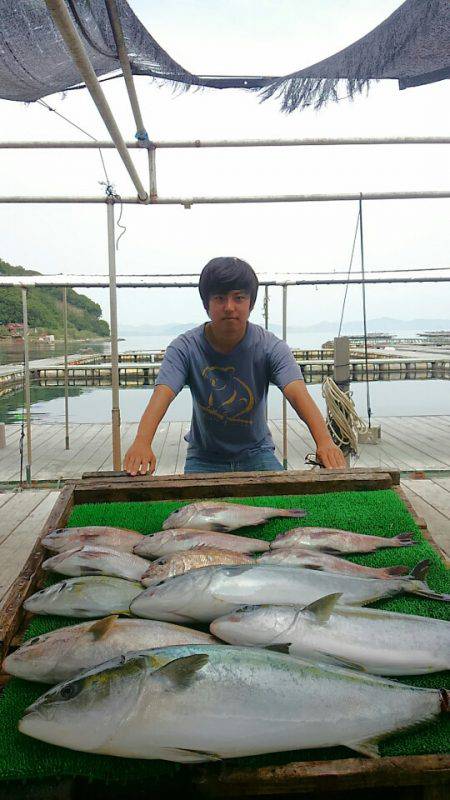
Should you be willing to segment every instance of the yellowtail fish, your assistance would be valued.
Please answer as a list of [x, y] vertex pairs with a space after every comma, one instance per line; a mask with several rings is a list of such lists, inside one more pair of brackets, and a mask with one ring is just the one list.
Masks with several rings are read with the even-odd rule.
[[247, 606], [221, 617], [213, 622], [210, 627], [212, 633], [230, 644], [237, 645], [270, 646], [288, 644], [288, 650], [291, 655], [389, 676], [426, 674], [450, 669], [450, 622], [424, 617], [365, 608], [338, 605], [341, 595], [331, 594], [305, 607], [287, 606]]
[[217, 640], [209, 634], [169, 623], [157, 621], [120, 618], [115, 614], [101, 619], [61, 628], [49, 633], [42, 634], [27, 641], [4, 660], [2, 667], [9, 674], [28, 680], [53, 684], [67, 680], [92, 667], [131, 651], [181, 644], [218, 644]]
[[87, 577], [71, 578], [43, 589], [32, 595], [24, 602], [23, 606], [26, 610], [36, 614], [48, 614], [71, 617], [92, 618], [113, 614], [129, 614], [130, 603], [142, 590], [142, 584], [113, 577], [93, 576]]
[[163, 529], [185, 527], [222, 532], [228, 532], [243, 527], [260, 525], [273, 518], [301, 518], [306, 516], [307, 512], [303, 509], [287, 509], [247, 505], [208, 500], [187, 505], [171, 513], [163, 525]]
[[433, 720], [448, 709], [449, 699], [446, 690], [412, 687], [405, 684], [328, 665], [315, 664], [263, 649], [207, 645], [184, 645], [130, 654], [97, 667], [51, 689], [28, 708], [19, 723], [19, 732], [48, 743], [80, 751], [131, 758], [158, 759], [183, 763], [210, 762], [242, 756], [342, 745], [369, 756], [379, 756], [378, 741], [383, 737], [419, 723]]

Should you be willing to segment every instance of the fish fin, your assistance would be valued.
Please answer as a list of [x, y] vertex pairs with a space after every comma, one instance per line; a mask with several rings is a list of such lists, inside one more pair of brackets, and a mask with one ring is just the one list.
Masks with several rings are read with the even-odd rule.
[[400, 566], [395, 566], [384, 568], [386, 569], [382, 570], [390, 576], [400, 576], [404, 575], [409, 574], [409, 569], [407, 566], [399, 565]]
[[450, 602], [450, 594], [446, 593], [441, 593], [435, 592], [427, 586], [428, 585], [424, 583], [418, 586], [416, 585], [410, 588], [407, 586], [405, 587], [405, 591], [413, 594], [427, 598], [441, 601], [446, 602]]
[[320, 624], [326, 623], [329, 619], [335, 607], [342, 595], [342, 593], [333, 593], [324, 596], [303, 608], [302, 611], [306, 611], [310, 613], [315, 617], [315, 621]]
[[152, 676], [156, 678], [162, 677], [170, 681], [173, 686], [177, 688], [182, 688], [187, 687], [197, 671], [201, 669], [209, 660], [208, 654], [194, 654], [189, 656], [178, 658], [164, 665], [154, 672]]
[[378, 744], [378, 740], [374, 739], [370, 739], [365, 741], [357, 742], [349, 742], [341, 743], [345, 746], [357, 752], [372, 758], [380, 758], [381, 755], [379, 749]]
[[222, 533], [228, 533], [230, 530], [229, 526], [225, 524], [217, 523], [210, 523], [208, 531], [209, 530], [210, 531]]
[[280, 516], [289, 517], [302, 518], [306, 517], [308, 513], [307, 510], [303, 509], [283, 509], [284, 513]]
[[404, 532], [392, 538], [392, 543], [396, 542], [391, 546], [411, 546], [416, 544], [413, 538], [414, 534], [410, 532]]
[[95, 622], [90, 626], [89, 631], [94, 637], [95, 641], [96, 640], [100, 639], [106, 635], [119, 617], [119, 614], [114, 614], [107, 617], [101, 619]]
[[81, 574], [81, 575], [86, 576], [100, 576], [104, 575], [104, 573], [101, 568], [98, 568], [86, 565], [84, 565], [80, 568]]
[[[354, 671], [363, 672], [367, 672], [367, 669], [362, 665], [344, 657], [322, 651], [317, 651], [311, 656], [311, 660], [317, 661], [343, 668]], [[309, 658], [302, 654], [301, 658]]]
[[278, 653], [287, 654], [289, 655], [290, 651], [289, 648], [291, 647], [291, 643], [284, 643], [282, 644], [273, 644], [265, 646], [264, 645], [264, 649], [270, 651]]
[[424, 581], [428, 573], [430, 566], [430, 562], [427, 558], [417, 563], [409, 574], [411, 578], [418, 580]]
[[217, 762], [223, 760], [220, 756], [212, 752], [192, 750], [183, 748], [171, 748], [167, 747], [160, 750], [161, 758], [165, 760], [183, 763]]

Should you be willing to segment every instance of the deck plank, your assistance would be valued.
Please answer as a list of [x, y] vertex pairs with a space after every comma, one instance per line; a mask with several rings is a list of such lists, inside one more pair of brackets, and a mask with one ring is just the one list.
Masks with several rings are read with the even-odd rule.
[[[30, 492], [23, 492], [22, 496], [16, 495], [15, 505], [17, 513], [23, 517], [20, 522], [2, 543], [0, 549], [0, 607], [11, 586], [23, 567], [39, 535], [43, 525], [57, 499], [59, 492], [39, 490]], [[24, 517], [24, 494], [32, 494], [37, 502], [32, 510]]]
[[450, 500], [450, 493], [442, 490], [443, 494], [436, 495], [430, 488], [434, 485], [434, 481], [428, 480], [414, 480], [404, 479], [401, 483], [406, 495], [413, 505], [417, 513], [426, 520], [429, 531], [438, 545], [450, 556], [450, 517], [448, 505], [441, 505], [445, 493]]

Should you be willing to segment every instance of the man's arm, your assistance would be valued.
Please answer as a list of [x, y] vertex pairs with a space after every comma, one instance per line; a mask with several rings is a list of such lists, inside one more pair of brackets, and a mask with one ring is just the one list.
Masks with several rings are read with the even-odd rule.
[[316, 444], [316, 457], [326, 468], [339, 468], [346, 467], [345, 459], [341, 451], [334, 443], [331, 437], [324, 419], [319, 409], [309, 394], [303, 380], [294, 380], [285, 386], [283, 390], [284, 395], [299, 416], [307, 425]]
[[149, 471], [152, 475], [156, 467], [156, 458], [151, 447], [154, 435], [170, 404], [176, 395], [174, 391], [164, 384], [158, 384], [155, 389], [141, 419], [135, 439], [125, 456], [123, 467], [130, 475], [145, 474]]

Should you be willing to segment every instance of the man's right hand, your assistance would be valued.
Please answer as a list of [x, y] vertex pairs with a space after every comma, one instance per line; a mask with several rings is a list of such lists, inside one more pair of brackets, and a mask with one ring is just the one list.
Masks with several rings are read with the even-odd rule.
[[123, 466], [125, 471], [132, 476], [139, 474], [143, 475], [147, 473], [153, 474], [156, 467], [156, 458], [150, 445], [144, 440], [137, 436], [136, 439], [128, 450], [124, 458]]

